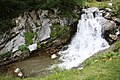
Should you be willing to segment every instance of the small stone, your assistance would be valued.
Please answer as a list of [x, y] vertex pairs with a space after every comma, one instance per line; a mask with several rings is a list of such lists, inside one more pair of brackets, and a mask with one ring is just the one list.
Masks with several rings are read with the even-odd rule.
[[28, 46], [29, 50], [32, 51], [36, 50], [37, 48], [37, 43], [35, 43], [33, 44]]
[[82, 68], [84, 67], [81, 67], [77, 69], [81, 70], [84, 69]]
[[110, 56], [109, 60], [111, 61], [112, 59]]
[[109, 37], [114, 40], [117, 40], [118, 37], [116, 35], [110, 34], [109, 33]]
[[107, 8], [105, 8], [106, 10], [111, 12], [112, 10], [113, 9]]
[[51, 59], [55, 59], [57, 57], [56, 54], [53, 54], [51, 57]]
[[108, 2], [108, 6], [112, 6], [114, 4], [110, 2], [109, 4]]
[[23, 73], [22, 73], [20, 68], [16, 68], [14, 72], [15, 72], [15, 75], [16, 73], [18, 77], [23, 78], [24, 77]]
[[116, 35], [119, 35], [120, 33], [120, 31], [117, 29]]
[[19, 72], [18, 75], [18, 77], [23, 77], [23, 73], [21, 72]]
[[16, 68], [14, 72], [16, 73], [20, 72], [20, 68]]

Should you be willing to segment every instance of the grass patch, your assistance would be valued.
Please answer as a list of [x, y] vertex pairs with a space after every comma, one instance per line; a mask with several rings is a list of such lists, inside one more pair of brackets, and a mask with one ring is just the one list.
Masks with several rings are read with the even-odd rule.
[[22, 52], [27, 52], [28, 51], [28, 47], [25, 45], [21, 45], [17, 48]]
[[85, 6], [89, 7], [93, 7], [104, 8], [108, 7], [108, 1], [99, 2], [95, 1], [89, 1], [91, 2], [87, 1], [85, 2]]
[[[83, 68], [85, 69], [81, 70], [74, 69], [72, 70], [67, 70], [59, 72], [59, 71], [44, 78], [40, 79], [41, 80], [119, 80], [120, 78], [120, 62], [119, 64], [120, 57], [120, 53], [116, 53], [114, 52], [112, 53], [96, 54], [96, 55], [88, 59], [83, 63]], [[39, 80], [38, 78], [35, 80]]]
[[113, 52], [120, 52], [120, 41], [119, 41], [115, 43], [112, 49], [115, 51]]
[[31, 45], [33, 43], [33, 39], [37, 34], [33, 32], [26, 32], [24, 33], [25, 41], [26, 45]]
[[[21, 80], [119, 80], [120, 78], [120, 61], [119, 63], [120, 59], [120, 52], [111, 52], [113, 53], [109, 53], [97, 54], [90, 58], [85, 61], [82, 65], [83, 65], [83, 69], [81, 70], [75, 69], [69, 70], [65, 70], [63, 71], [57, 68], [54, 69], [54, 73], [42, 78], [38, 77], [32, 78], [26, 78]], [[19, 80], [18, 78], [4, 77], [2, 77], [1, 80]]]
[[111, 1], [106, 0], [99, 2], [95, 0], [93, 1], [89, 0], [91, 1], [87, 0], [89, 1], [85, 1], [85, 6], [88, 7], [96, 7], [104, 9], [104, 8], [108, 8], [112, 9], [112, 16], [116, 16], [116, 17], [120, 18], [120, 0], [112, 0], [113, 5], [111, 6], [110, 6], [107, 4]]
[[50, 27], [51, 29], [51, 35], [50, 33], [51, 38], [53, 38], [59, 36], [63, 34], [70, 29], [69, 28], [68, 26], [62, 26], [55, 24], [54, 24]]

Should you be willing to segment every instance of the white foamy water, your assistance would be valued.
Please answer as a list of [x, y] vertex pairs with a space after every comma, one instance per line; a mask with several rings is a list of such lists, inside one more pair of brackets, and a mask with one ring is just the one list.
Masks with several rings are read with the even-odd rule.
[[102, 38], [101, 33], [102, 35], [102, 27], [99, 22], [100, 22], [101, 18], [104, 18], [100, 16], [102, 14], [96, 14], [96, 16], [94, 19], [93, 14], [94, 10], [91, 11], [90, 9], [86, 9], [85, 13], [81, 15], [81, 20], [79, 20], [79, 22], [77, 26], [77, 31], [70, 44], [69, 46], [68, 44], [68, 49], [64, 51], [61, 51], [59, 52], [60, 56], [60, 61], [61, 61], [63, 62], [57, 65], [60, 67], [66, 69], [71, 69], [71, 68], [79, 66], [82, 62], [94, 54], [101, 50], [103, 50], [109, 47], [109, 46], [106, 40]]

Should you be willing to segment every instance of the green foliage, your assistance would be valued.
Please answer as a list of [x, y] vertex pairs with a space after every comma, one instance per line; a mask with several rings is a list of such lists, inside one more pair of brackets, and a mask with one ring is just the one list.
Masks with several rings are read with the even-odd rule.
[[36, 33], [32, 32], [26, 32], [24, 33], [25, 41], [26, 45], [30, 45], [34, 42], [33, 41], [32, 39], [36, 36]]
[[[77, 6], [82, 6], [84, 0], [0, 0], [0, 33], [1, 31], [4, 32], [7, 28], [8, 30], [11, 26], [11, 25], [6, 22], [3, 21], [9, 20], [16, 17], [21, 13], [26, 12], [24, 11], [29, 11], [33, 9], [46, 9], [51, 10], [53, 8], [58, 8], [60, 12], [60, 14], [68, 16], [72, 16], [73, 18], [74, 14], [72, 12], [76, 5]], [[8, 27], [9, 25], [10, 27]]]
[[94, 1], [90, 0], [91, 1], [86, 1], [85, 4], [85, 6], [89, 7], [93, 7], [104, 8], [108, 7], [107, 3], [109, 3], [107, 1], [101, 2], [99, 2], [95, 0]]
[[54, 73], [59, 73], [63, 71], [64, 70], [58, 67], [53, 67], [55, 68], [52, 68], [51, 72]]
[[120, 52], [120, 41], [119, 41], [115, 43], [113, 47], [113, 50], [116, 52]]
[[3, 33], [7, 30], [11, 29], [10, 28], [15, 26], [15, 22], [12, 21], [12, 19], [16, 17], [21, 13], [25, 11], [29, 8], [30, 8], [29, 4], [30, 4], [28, 1], [24, 0], [0, 0], [0, 32]]
[[15, 17], [19, 14], [24, 11], [28, 8], [28, 1], [24, 0], [25, 1], [19, 0], [0, 0], [0, 14], [1, 12], [0, 17], [0, 21], [4, 20], [5, 19], [9, 19]]
[[93, 7], [106, 8], [111, 8], [112, 10], [112, 16], [116, 16], [116, 17], [120, 18], [120, 0], [112, 0], [113, 6], [108, 6], [108, 2], [109, 4], [110, 0], [85, 0], [85, 6], [89, 7]]
[[0, 23], [0, 31], [1, 33], [6, 31], [7, 30], [8, 30], [13, 27], [16, 26], [15, 22], [14, 21], [9, 19], [10, 20], [5, 20], [1, 22]]
[[117, 17], [120, 18], [120, 0], [114, 0], [114, 3], [112, 9], [112, 15]]
[[37, 49], [40, 49], [41, 48], [41, 44], [39, 43], [37, 43]]
[[12, 57], [10, 56], [14, 54], [10, 51], [4, 53], [0, 53], [0, 60], [4, 60], [2, 59], [7, 58]]
[[[82, 70], [75, 69], [69, 70], [61, 70], [61, 69], [57, 67], [53, 68], [53, 73], [45, 77], [40, 78], [42, 77], [26, 78], [22, 80], [119, 80], [120, 78], [120, 62], [119, 64], [120, 58], [120, 53], [116, 53], [114, 52], [112, 53], [107, 53], [101, 54], [97, 54], [88, 59], [82, 64], [83, 68]], [[8, 77], [0, 77], [0, 80], [19, 80], [19, 78], [14, 78], [10, 77], [6, 76]], [[111, 59], [107, 57], [107, 56], [111, 57]]]
[[50, 10], [54, 8], [57, 8], [59, 11], [60, 12], [59, 15], [61, 15], [65, 17], [67, 16], [72, 17], [70, 16], [74, 17], [75, 15], [73, 13], [74, 8], [75, 10], [75, 6], [81, 7], [84, 3], [84, 0], [40, 0], [42, 1], [37, 1], [39, 2], [35, 5], [35, 9], [39, 9], [39, 8], [43, 9], [47, 9]]
[[19, 78], [15, 78], [14, 76], [14, 78], [9, 76], [5, 76], [4, 78], [4, 76], [0, 76], [0, 80], [22, 80]]
[[21, 45], [17, 48], [22, 52], [24, 52], [28, 51], [28, 47], [25, 45]]
[[59, 8], [60, 11], [67, 10], [71, 10], [75, 7], [73, 6], [81, 6], [83, 2], [83, 0], [41, 0], [37, 6], [38, 7], [44, 9], [58, 8]]
[[70, 29], [69, 28], [68, 26], [62, 26], [55, 24], [54, 23], [51, 27], [51, 35], [50, 33], [51, 38], [53, 38], [59, 36], [63, 34]]

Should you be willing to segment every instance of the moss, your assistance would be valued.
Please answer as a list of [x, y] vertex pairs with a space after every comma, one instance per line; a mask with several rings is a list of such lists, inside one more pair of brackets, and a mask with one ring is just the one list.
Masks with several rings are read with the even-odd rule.
[[33, 42], [33, 40], [32, 40], [37, 34], [33, 32], [26, 32], [24, 33], [25, 41], [26, 45], [31, 45]]

